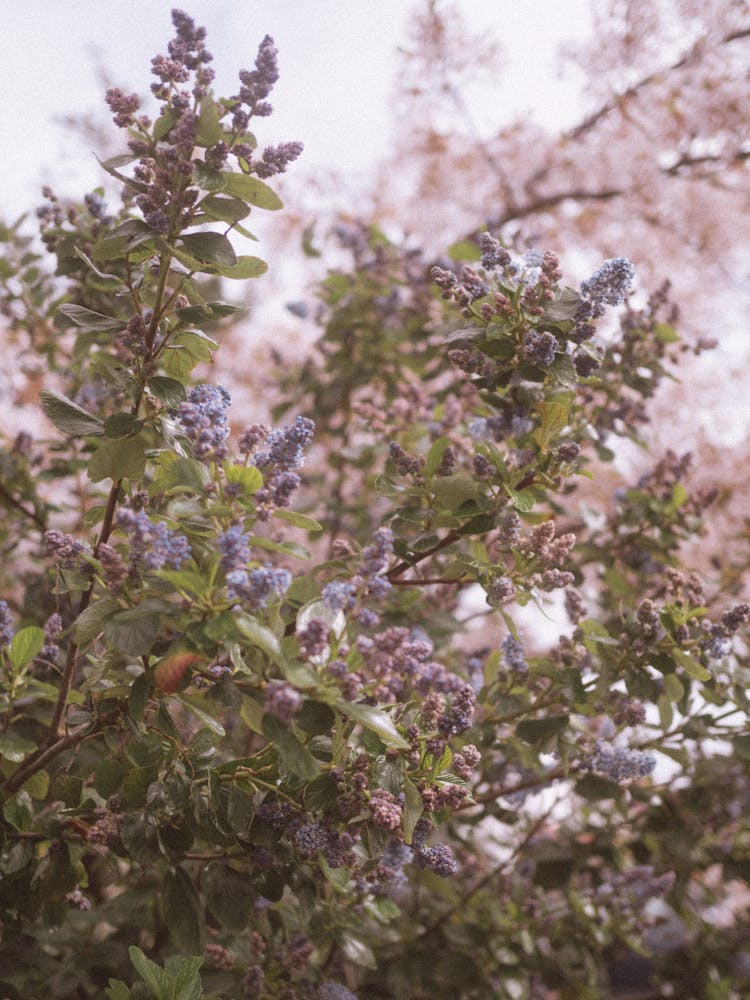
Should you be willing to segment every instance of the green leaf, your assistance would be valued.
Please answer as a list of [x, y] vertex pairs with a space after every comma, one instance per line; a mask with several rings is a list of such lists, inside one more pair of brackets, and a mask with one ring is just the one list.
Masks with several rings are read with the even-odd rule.
[[154, 993], [159, 1000], [165, 1000], [164, 991], [166, 987], [166, 977], [163, 969], [145, 956], [141, 949], [135, 946], [131, 946], [128, 952], [131, 962], [140, 976]]
[[203, 871], [201, 878], [201, 888], [205, 894], [207, 906], [220, 923], [231, 931], [240, 932], [247, 926], [253, 913], [258, 896], [258, 892], [253, 886], [247, 874], [242, 874], [226, 864], [212, 861]]
[[341, 945], [341, 949], [346, 958], [354, 964], [365, 968], [372, 969], [376, 969], [376, 962], [374, 954], [371, 948], [361, 940], [346, 936], [342, 940]]
[[682, 650], [674, 648], [671, 652], [674, 661], [681, 666], [686, 673], [692, 678], [699, 681], [706, 681], [711, 679], [711, 673], [689, 654]]
[[405, 801], [403, 813], [403, 825], [406, 844], [411, 844], [413, 832], [424, 811], [424, 806], [421, 794], [416, 786], [406, 775], [404, 778], [403, 789], [405, 796]]
[[434, 475], [440, 465], [446, 450], [450, 445], [450, 439], [446, 437], [439, 437], [432, 444], [427, 454], [425, 471], [427, 476], [430, 477]]
[[580, 302], [580, 294], [571, 288], [565, 287], [560, 292], [555, 300], [546, 307], [540, 325], [548, 324], [552, 325], [573, 320]]
[[268, 264], [260, 258], [252, 256], [239, 256], [235, 265], [228, 267], [219, 267], [219, 273], [223, 276], [232, 279], [247, 279], [259, 277], [268, 270]]
[[447, 253], [453, 260], [462, 261], [479, 261], [481, 257], [481, 251], [479, 247], [475, 242], [468, 240], [460, 240], [452, 244], [447, 248]]
[[186, 235], [181, 238], [181, 243], [191, 257], [203, 263], [215, 264], [218, 268], [231, 268], [237, 264], [237, 256], [229, 240], [221, 234], [212, 232], [203, 232], [199, 233]]
[[274, 517], [284, 521], [309, 532], [317, 532], [323, 530], [323, 526], [317, 521], [310, 516], [283, 508], [277, 508], [274, 512]]
[[235, 623], [241, 634], [250, 640], [252, 644], [260, 649], [274, 662], [283, 667], [285, 662], [278, 639], [270, 629], [245, 612], [239, 611], [234, 614]]
[[121, 412], [112, 415], [105, 420], [104, 425], [104, 434], [111, 439], [119, 439], [131, 436], [139, 431], [143, 425], [143, 421], [138, 419], [130, 413], [125, 412]]
[[199, 146], [208, 147], [213, 145], [221, 140], [223, 133], [218, 106], [211, 96], [206, 96], [201, 100], [196, 142]]
[[155, 139], [159, 140], [165, 137], [179, 119], [179, 112], [174, 108], [170, 106], [166, 106], [154, 123], [153, 130], [153, 135]]
[[172, 991], [171, 1000], [201, 1000], [203, 993], [199, 975], [199, 971], [204, 961], [203, 957], [193, 956], [171, 956], [166, 959], [164, 968], [170, 982], [170, 987]]
[[188, 874], [181, 868], [177, 868], [174, 873], [168, 873], [165, 880], [165, 887], [162, 904], [164, 918], [176, 950], [195, 955], [202, 953], [202, 906], [194, 885]]
[[73, 633], [76, 643], [80, 646], [84, 646], [93, 640], [101, 633], [105, 621], [119, 609], [118, 603], [113, 598], [106, 598], [89, 606], [80, 613], [73, 623]]
[[350, 703], [339, 699], [335, 706], [338, 711], [349, 716], [354, 720], [378, 735], [387, 746], [398, 749], [407, 749], [410, 745], [399, 732], [391, 717], [383, 711], [375, 706], [358, 703]]
[[7, 655], [12, 665], [17, 671], [29, 664], [38, 653], [44, 644], [44, 630], [35, 626], [29, 626], [18, 631], [13, 638]]
[[202, 494], [204, 486], [210, 481], [210, 472], [204, 464], [194, 459], [179, 456], [162, 470], [154, 486], [160, 491], [170, 494], [181, 492], [188, 492]]
[[34, 751], [37, 747], [36, 743], [31, 740], [19, 736], [11, 735], [2, 735], [0, 738], [0, 755], [5, 759], [14, 763], [19, 763], [29, 754]]
[[278, 210], [283, 208], [283, 203], [275, 192], [267, 185], [255, 177], [244, 174], [234, 173], [224, 173], [223, 175], [226, 179], [226, 184], [224, 190], [250, 204], [268, 210]]
[[263, 734], [277, 749], [281, 762], [291, 772], [306, 781], [310, 781], [317, 777], [320, 772], [320, 764], [301, 742], [291, 729], [274, 716], [265, 713], [262, 723]]
[[157, 610], [137, 608], [118, 611], [104, 622], [103, 631], [106, 639], [115, 651], [132, 656], [139, 656], [149, 653], [159, 630], [160, 624], [160, 615]]
[[91, 457], [88, 468], [88, 478], [95, 483], [110, 477], [114, 482], [124, 477], [135, 481], [142, 477], [146, 466], [145, 441], [139, 435], [131, 438], [123, 438], [115, 440], [108, 439], [101, 443]]
[[619, 794], [620, 786], [616, 783], [596, 774], [587, 774], [578, 781], [575, 785], [575, 792], [588, 800], [594, 801], [613, 798]]
[[41, 405], [46, 415], [59, 430], [70, 436], [98, 436], [104, 434], [104, 426], [103, 421], [79, 406], [62, 394], [53, 390], [43, 389], [40, 394]]
[[528, 743], [540, 742], [565, 730], [568, 725], [570, 717], [567, 714], [540, 719], [524, 720], [519, 723], [516, 730], [518, 737]]
[[95, 332], [118, 331], [124, 329], [125, 324], [122, 320], [99, 313], [73, 303], [67, 303], [58, 307], [58, 312], [70, 320], [77, 326], [85, 330]]
[[225, 190], [227, 186], [227, 177], [231, 175], [214, 170], [206, 165], [202, 160], [195, 159], [193, 161], [194, 172], [192, 180], [197, 185], [204, 190], [210, 192], [219, 192]]
[[182, 704], [204, 724], [204, 726], [220, 737], [224, 737], [227, 733], [221, 723], [205, 711], [195, 703], [196, 696], [192, 696], [177, 694], [171, 696]]
[[206, 214], [215, 219], [233, 224], [248, 216], [250, 211], [245, 202], [239, 198], [229, 197], [223, 197], [216, 195], [209, 195], [201, 201], [199, 206]]
[[243, 492], [249, 495], [254, 494], [263, 484], [263, 477], [259, 470], [252, 466], [243, 466], [227, 463], [224, 467], [225, 477], [227, 483], [238, 484], [242, 487]]
[[108, 987], [104, 990], [108, 1000], [130, 1000], [131, 996], [130, 990], [126, 984], [120, 980], [116, 980], [109, 978], [108, 983]]
[[157, 398], [168, 406], [173, 407], [178, 405], [187, 399], [187, 394], [186, 389], [183, 383], [175, 379], [164, 376], [156, 376], [148, 380], [147, 386], [150, 392]]
[[531, 511], [535, 505], [536, 499], [533, 491], [526, 489], [519, 491], [513, 489], [506, 485], [505, 488], [512, 502], [515, 509], [523, 513], [527, 513]]
[[209, 580], [199, 572], [194, 570], [159, 570], [154, 574], [159, 578], [171, 583], [174, 587], [200, 597], [204, 596], [210, 591], [211, 587]]
[[532, 435], [542, 451], [547, 451], [550, 443], [565, 427], [568, 421], [569, 403], [565, 404], [552, 401], [545, 401], [540, 404], [539, 409], [541, 417], [541, 424]]

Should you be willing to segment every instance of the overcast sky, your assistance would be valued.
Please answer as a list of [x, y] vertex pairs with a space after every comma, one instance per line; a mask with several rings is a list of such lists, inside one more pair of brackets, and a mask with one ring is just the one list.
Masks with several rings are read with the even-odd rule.
[[[170, 9], [177, 4], [208, 29], [207, 46], [214, 55], [218, 93], [234, 92], [238, 68], [251, 67], [262, 36], [271, 33], [280, 49], [281, 79], [273, 94], [274, 115], [263, 135], [263, 143], [295, 138], [304, 141], [306, 168], [337, 166], [362, 173], [380, 158], [390, 142], [389, 104], [397, 54], [414, 0], [183, 0], [66, 0], [0, 0], [4, 81], [0, 115], [0, 145], [3, 155], [3, 183], [0, 187], [0, 217], [10, 219], [38, 203], [40, 184], [49, 182], [63, 195], [78, 196], [101, 181], [100, 171], [84, 139], [58, 123], [63, 115], [87, 115], [108, 121], [98, 70], [104, 66], [113, 83], [146, 95], [150, 79], [150, 58], [165, 49], [172, 32]], [[472, 29], [492, 32], [501, 43], [508, 69], [474, 114], [485, 125], [498, 125], [530, 110], [543, 123], [560, 127], [574, 120], [580, 108], [580, 81], [571, 71], [560, 79], [556, 54], [559, 43], [587, 36], [589, 29], [589, 0], [457, 0]]]

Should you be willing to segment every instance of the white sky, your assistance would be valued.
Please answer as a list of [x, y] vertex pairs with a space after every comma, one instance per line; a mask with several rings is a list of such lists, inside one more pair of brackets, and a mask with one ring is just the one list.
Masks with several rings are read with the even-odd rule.
[[[4, 93], [0, 108], [0, 148], [3, 164], [3, 182], [0, 186], [0, 217], [9, 220], [38, 203], [41, 184], [49, 182], [60, 194], [78, 197], [101, 182], [102, 174], [84, 140], [55, 122], [63, 115], [90, 115], [105, 123], [109, 120], [97, 67], [104, 67], [114, 84], [146, 95], [151, 81], [149, 59], [165, 49], [171, 34], [170, 8], [180, 6], [207, 30], [207, 47], [214, 54], [218, 93], [234, 93], [238, 68], [251, 68], [259, 42], [265, 33], [272, 34], [280, 51], [281, 78], [273, 93], [274, 114], [259, 131], [262, 144], [294, 139], [305, 142], [304, 167], [342, 167], [349, 172], [364, 173], [381, 158], [390, 143], [389, 104], [397, 52], [414, 0], [133, 0], [23, 0], [0, 0]], [[580, 115], [580, 81], [569, 71], [560, 79], [556, 51], [559, 43], [588, 35], [590, 0], [458, 0], [457, 5], [473, 30], [489, 31], [501, 42], [508, 71], [472, 113], [485, 127], [497, 126], [529, 111], [550, 127], [562, 127]]]

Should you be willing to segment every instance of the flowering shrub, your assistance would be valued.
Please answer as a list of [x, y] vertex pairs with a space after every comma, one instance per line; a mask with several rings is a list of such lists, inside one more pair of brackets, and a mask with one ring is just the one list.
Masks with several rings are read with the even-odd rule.
[[102, 166], [123, 184], [122, 204], [111, 212], [98, 193], [68, 207], [50, 191], [38, 218], [56, 273], [48, 277], [17, 231], [4, 230], [3, 306], [11, 334], [46, 362], [41, 404], [57, 434], [37, 443], [25, 432], [3, 445], [0, 753], [3, 782], [0, 983], [4, 997], [136, 997], [260, 996], [269, 998], [602, 997], [615, 993], [623, 961], [681, 995], [698, 983], [722, 998], [747, 974], [750, 925], [738, 916], [723, 943], [705, 917], [747, 873], [747, 619], [740, 574], [722, 588], [688, 570], [681, 545], [700, 533], [715, 491], [689, 491], [689, 457], [668, 453], [634, 485], [602, 504], [593, 488], [621, 438], [644, 438], [648, 401], [666, 375], [678, 334], [662, 317], [663, 295], [632, 307], [633, 265], [623, 257], [607, 260], [576, 289], [565, 285], [554, 253], [516, 255], [490, 234], [435, 265], [371, 227], [341, 227], [354, 264], [322, 283], [323, 329], [316, 353], [301, 370], [281, 371], [269, 425], [233, 426], [231, 393], [192, 374], [217, 351], [215, 328], [237, 308], [217, 298], [224, 279], [258, 278], [265, 263], [237, 253], [230, 239], [252, 210], [282, 208], [267, 181], [302, 151], [297, 142], [258, 151], [250, 121], [267, 116], [278, 60], [268, 36], [234, 97], [216, 98], [203, 31], [175, 10], [175, 37], [152, 64], [157, 116], [142, 114], [139, 96], [110, 89], [106, 98], [130, 151]]

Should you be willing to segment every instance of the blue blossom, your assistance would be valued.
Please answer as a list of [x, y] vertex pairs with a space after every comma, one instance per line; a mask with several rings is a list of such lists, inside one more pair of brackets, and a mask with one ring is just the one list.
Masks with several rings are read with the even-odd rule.
[[225, 571], [237, 570], [244, 567], [250, 559], [250, 548], [247, 535], [242, 530], [241, 525], [235, 524], [218, 536], [217, 546], [222, 555], [221, 566]]
[[615, 782], [622, 783], [649, 776], [653, 772], [656, 762], [653, 756], [642, 751], [632, 750], [626, 747], [618, 747], [597, 741], [591, 754], [581, 762], [584, 769], [597, 772]]
[[254, 459], [255, 466], [263, 471], [269, 470], [275, 473], [290, 472], [300, 468], [304, 462], [304, 453], [312, 441], [315, 425], [313, 421], [298, 415], [293, 425], [270, 431], [265, 441], [265, 449], [257, 453]]
[[187, 539], [183, 534], [169, 530], [165, 522], [152, 522], [144, 511], [135, 511], [130, 508], [122, 508], [117, 515], [117, 524], [129, 534], [131, 549], [131, 558], [134, 562], [141, 561], [147, 570], [158, 570], [164, 568], [179, 569], [190, 556], [190, 547]]
[[589, 279], [581, 283], [580, 289], [582, 299], [575, 319], [583, 321], [603, 315], [606, 305], [616, 306], [622, 302], [630, 290], [635, 273], [633, 265], [627, 258], [619, 257], [604, 261]]
[[244, 570], [234, 570], [227, 574], [226, 580], [227, 586], [227, 594], [230, 600], [245, 604], [253, 610], [265, 607], [270, 599], [282, 595], [290, 585], [292, 578], [291, 573], [285, 569], [278, 569], [269, 564], [248, 572]]
[[524, 673], [528, 672], [528, 664], [525, 658], [525, 653], [523, 644], [509, 634], [505, 639], [501, 645], [504, 661], [510, 669], [519, 673]]
[[531, 250], [526, 252], [520, 260], [512, 261], [505, 266], [502, 283], [514, 289], [520, 287], [536, 285], [542, 273], [543, 255], [537, 251]]
[[9, 645], [13, 638], [15, 631], [13, 625], [11, 612], [9, 606], [6, 601], [0, 599], [0, 648]]
[[180, 403], [177, 414], [186, 436], [193, 442], [193, 451], [196, 458], [220, 460], [226, 458], [228, 453], [227, 440], [229, 433], [227, 413], [232, 398], [224, 387], [200, 384], [191, 389], [187, 402]]
[[333, 612], [347, 610], [353, 606], [356, 589], [354, 585], [347, 581], [334, 580], [325, 585], [322, 591], [322, 595], [323, 601], [328, 611]]
[[319, 1000], [357, 1000], [358, 997], [341, 984], [329, 981], [325, 981], [319, 988], [318, 993]]
[[324, 826], [317, 820], [313, 820], [304, 824], [298, 828], [294, 835], [294, 840], [296, 845], [302, 854], [307, 857], [316, 857], [319, 851], [324, 849], [328, 841], [328, 834]]

